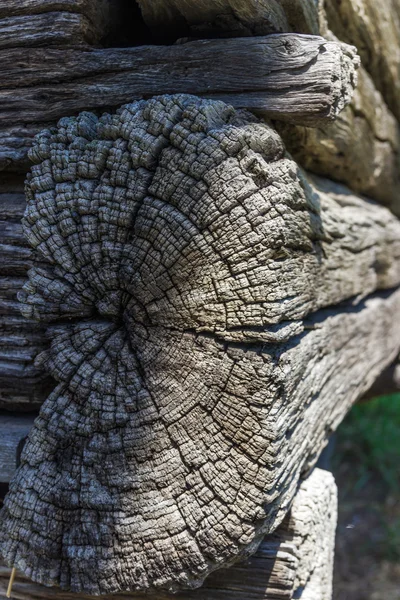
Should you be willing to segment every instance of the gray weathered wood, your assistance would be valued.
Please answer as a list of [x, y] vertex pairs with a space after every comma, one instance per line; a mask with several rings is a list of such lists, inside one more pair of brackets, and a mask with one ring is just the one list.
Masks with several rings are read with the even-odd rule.
[[125, 590], [174, 589], [199, 586], [208, 573], [254, 552], [265, 533], [273, 531], [286, 515], [302, 473], [314, 463], [332, 430], [400, 350], [400, 321], [392, 318], [400, 309], [400, 223], [387, 209], [352, 196], [346, 189], [318, 182], [311, 189], [301, 171], [286, 155], [277, 133], [253, 117], [220, 103], [180, 95], [163, 97], [127, 106], [116, 115], [98, 118], [86, 112], [77, 119], [62, 119], [57, 131], [42, 133], [31, 153], [34, 164], [27, 188], [28, 208], [23, 222], [29, 241], [50, 264], [33, 270], [20, 298], [25, 316], [50, 323], [51, 347], [36, 359], [59, 383], [43, 406], [29, 439], [0, 518], [0, 545], [5, 558], [37, 580], [82, 593], [110, 593]]
[[33, 425], [34, 417], [30, 415], [22, 415], [0, 414], [0, 483], [8, 483], [14, 474], [17, 467], [19, 457], [24, 441]]
[[[33, 254], [22, 232], [21, 220], [26, 204], [23, 192], [0, 192], [0, 407], [14, 410], [31, 408], [40, 405], [48, 394], [53, 384], [43, 370], [34, 366], [33, 361], [36, 355], [46, 347], [45, 328], [40, 324], [21, 315], [17, 299], [17, 295], [26, 281], [27, 270], [34, 265]], [[21, 187], [14, 184], [11, 188]]]
[[341, 39], [357, 46], [361, 56], [363, 65], [371, 75], [377, 88], [381, 91], [385, 101], [393, 113], [400, 120], [400, 0], [341, 0], [341, 2], [325, 2], [324, 6], [327, 16], [329, 28]]
[[373, 384], [371, 388], [367, 391], [363, 398], [364, 401], [378, 396], [396, 394], [400, 391], [400, 361], [398, 357], [388, 368], [384, 370], [377, 380]]
[[299, 123], [315, 123], [334, 118], [350, 100], [355, 83], [356, 56], [351, 47], [328, 42], [319, 37], [293, 35], [224, 40], [203, 40], [175, 46], [151, 46], [119, 49], [21, 48], [0, 51], [0, 163], [9, 168], [23, 161], [33, 134], [47, 122], [81, 110], [101, 109], [161, 93], [190, 93], [226, 101], [236, 106], [263, 111], [270, 116]]
[[400, 127], [396, 119], [386, 106], [380, 93], [376, 90], [372, 81], [362, 67], [358, 74], [358, 84], [350, 105], [344, 109], [335, 122], [313, 129], [276, 123], [288, 149], [296, 160], [308, 170], [343, 182], [359, 193], [365, 194], [389, 207], [395, 214], [400, 215]]
[[[162, 600], [176, 598], [180, 600], [220, 600], [229, 594], [229, 599], [242, 600], [256, 599], [261, 600], [291, 600], [298, 597], [299, 591], [304, 587], [302, 598], [309, 600], [330, 600], [332, 584], [333, 554], [336, 519], [336, 486], [330, 473], [316, 468], [312, 473], [301, 485], [297, 492], [289, 514], [275, 533], [265, 537], [254, 556], [245, 563], [235, 565], [228, 569], [222, 569], [210, 575], [202, 588], [189, 592], [184, 592], [172, 597], [163, 593], [152, 597], [156, 600]], [[50, 589], [31, 582], [27, 578], [18, 572], [13, 589], [13, 599], [18, 600], [75, 600], [76, 595], [56, 589]], [[0, 600], [4, 598], [10, 572], [5, 566], [0, 565]], [[107, 600], [127, 599], [144, 600], [149, 596], [124, 594], [104, 598]], [[80, 594], [79, 598], [90, 598]]]
[[52, 12], [35, 15], [21, 15], [10, 17], [0, 19], [0, 49], [6, 48], [44, 46], [71, 44], [78, 45], [82, 43], [94, 43], [98, 38], [98, 33], [89, 20], [83, 15], [67, 12]]
[[76, 45], [82, 42], [95, 43], [105, 36], [109, 28], [111, 16], [110, 6], [111, 0], [8, 0], [0, 4], [0, 37], [1, 47], [27, 45], [33, 46], [37, 44], [68, 43]]
[[236, 36], [261, 35], [279, 32], [318, 33], [318, 2], [305, 0], [151, 0], [138, 0], [144, 19], [156, 35], [164, 38], [167, 33], [171, 36], [180, 37], [187, 34], [204, 37], [222, 35]]

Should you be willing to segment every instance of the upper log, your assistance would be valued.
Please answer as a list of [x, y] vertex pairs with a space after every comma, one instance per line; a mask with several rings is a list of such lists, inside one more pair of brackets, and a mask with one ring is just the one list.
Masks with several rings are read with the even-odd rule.
[[89, 109], [103, 109], [141, 98], [163, 93], [188, 93], [226, 101], [234, 106], [263, 112], [268, 116], [293, 122], [312, 125], [335, 118], [350, 100], [356, 83], [355, 71], [358, 65], [358, 58], [351, 46], [328, 42], [321, 37], [287, 34], [264, 37], [221, 40], [202, 40], [174, 46], [151, 46], [116, 49], [59, 49], [23, 48], [3, 50], [0, 54], [0, 134], [3, 148], [1, 155], [3, 168], [25, 166], [26, 149], [31, 143], [32, 134], [41, 128], [43, 123], [54, 121], [65, 115]]
[[109, 29], [111, 16], [110, 5], [111, 0], [9, 0], [0, 4], [0, 47], [33, 46], [37, 45], [95, 43], [105, 36]]

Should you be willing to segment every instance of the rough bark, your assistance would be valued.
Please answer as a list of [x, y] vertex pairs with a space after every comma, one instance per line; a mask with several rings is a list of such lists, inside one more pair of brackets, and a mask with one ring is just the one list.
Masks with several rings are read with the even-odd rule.
[[[295, 496], [290, 512], [275, 533], [265, 537], [254, 556], [244, 563], [235, 565], [227, 569], [222, 569], [210, 575], [201, 589], [179, 593], [174, 597], [180, 600], [219, 600], [226, 598], [228, 589], [229, 597], [236, 600], [262, 599], [290, 600], [297, 598], [300, 591], [307, 600], [330, 600], [336, 518], [336, 486], [330, 473], [316, 468], [312, 473], [301, 485]], [[77, 596], [57, 589], [50, 589], [31, 582], [19, 572], [13, 587], [13, 599], [18, 600], [74, 600]], [[5, 593], [10, 572], [5, 566], [0, 566], [0, 596]], [[122, 600], [130, 597], [136, 600], [144, 600], [149, 597], [136, 593], [134, 596], [121, 595], [111, 596], [108, 600]], [[171, 599], [168, 595], [159, 593], [153, 598], [157, 600]]]
[[119, 49], [23, 48], [0, 51], [0, 139], [2, 146], [0, 161], [5, 168], [25, 166], [26, 151], [32, 140], [32, 136], [46, 123], [65, 115], [88, 109], [101, 109], [160, 93], [186, 92], [224, 100], [236, 106], [266, 111], [269, 116], [299, 123], [314, 123], [334, 118], [350, 100], [356, 82], [355, 71], [359, 62], [351, 47], [328, 42], [319, 37], [285, 35], [259, 38], [199, 41], [177, 46], [151, 46]]
[[[61, 121], [57, 130], [40, 135], [30, 155], [36, 164], [29, 179], [24, 227], [30, 242], [50, 264], [32, 270], [21, 299], [25, 316], [52, 323], [51, 347], [37, 359], [60, 382], [41, 409], [2, 512], [0, 537], [3, 556], [35, 580], [75, 591], [110, 593], [125, 590], [173, 589], [199, 586], [208, 573], [254, 552], [265, 533], [274, 530], [283, 519], [294, 496], [301, 473], [315, 461], [331, 430], [400, 350], [400, 324], [392, 321], [400, 306], [400, 290], [361, 299], [379, 288], [392, 288], [400, 283], [399, 223], [386, 209], [353, 197], [344, 190], [313, 192], [297, 167], [286, 155], [278, 134], [246, 112], [238, 113], [223, 103], [182, 96], [169, 96], [129, 105], [114, 116], [96, 117], [90, 113]], [[352, 297], [354, 306], [325, 308]]]

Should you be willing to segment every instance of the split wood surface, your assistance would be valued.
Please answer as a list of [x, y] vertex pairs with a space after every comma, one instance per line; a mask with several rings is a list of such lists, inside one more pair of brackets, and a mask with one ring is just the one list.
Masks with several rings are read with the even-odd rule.
[[313, 123], [334, 119], [349, 101], [355, 88], [358, 58], [351, 46], [326, 41], [319, 36], [288, 35], [224, 40], [202, 40], [174, 46], [151, 46], [131, 48], [86, 49], [80, 48], [11, 48], [0, 52], [0, 167], [15, 168], [27, 167], [26, 153], [34, 135], [47, 123], [82, 110], [116, 107], [134, 99], [165, 93], [190, 93], [205, 97], [223, 100], [235, 106], [262, 111], [272, 117], [300, 123]]
[[[174, 597], [180, 600], [221, 600], [227, 597], [227, 589], [230, 599], [240, 600], [259, 599], [293, 600], [302, 591], [302, 600], [330, 600], [332, 585], [333, 557], [337, 507], [336, 488], [333, 477], [326, 471], [315, 469], [309, 477], [303, 481], [295, 497], [291, 510], [274, 534], [265, 537], [255, 554], [247, 562], [214, 572], [207, 579], [203, 587], [197, 590], [180, 593]], [[75, 600], [76, 595], [53, 588], [49, 588], [33, 583], [18, 571], [13, 587], [12, 597], [16, 600]], [[0, 599], [4, 600], [11, 570], [0, 563]], [[149, 596], [137, 594], [120, 594], [102, 598], [106, 600], [145, 600]], [[152, 597], [156, 600], [170, 600], [171, 596], [160, 593]], [[91, 598], [88, 596], [79, 594], [79, 598]]]

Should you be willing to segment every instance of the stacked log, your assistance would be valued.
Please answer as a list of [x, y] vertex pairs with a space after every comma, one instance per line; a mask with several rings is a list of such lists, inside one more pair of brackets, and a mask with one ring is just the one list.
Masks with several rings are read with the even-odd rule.
[[[354, 402], [366, 393], [400, 352], [400, 255], [399, 62], [400, 6], [396, 0], [385, 0], [391, 19], [371, 0], [343, 0], [338, 4], [300, 0], [184, 0], [139, 0], [143, 17], [153, 36], [148, 41], [171, 44], [116, 48], [102, 47], [118, 3], [110, 0], [15, 0], [0, 8], [0, 168], [5, 176], [0, 184], [0, 249], [3, 259], [0, 269], [0, 409], [0, 430], [4, 433], [0, 453], [0, 483], [9, 483], [37, 410], [62, 376], [62, 368], [57, 367], [56, 340], [68, 335], [69, 326], [36, 321], [41, 302], [21, 312], [16, 296], [26, 284], [28, 270], [42, 275], [50, 257], [35, 253], [22, 234], [21, 218], [25, 209], [24, 178], [30, 166], [28, 155], [35, 135], [47, 126], [53, 135], [57, 120], [84, 111], [116, 111], [122, 104], [162, 94], [189, 94], [234, 106], [240, 119], [267, 123], [268, 149], [275, 148], [273, 163], [249, 162], [239, 179], [226, 171], [212, 194], [239, 198], [241, 191], [273, 184], [285, 190], [269, 223], [268, 239], [280, 241], [263, 254], [255, 245], [251, 261], [258, 266], [240, 292], [240, 280], [249, 275], [247, 237], [238, 235], [237, 254], [224, 278], [224, 302], [196, 308], [199, 322], [171, 321], [170, 304], [151, 301], [151, 316], [161, 322], [158, 338], [169, 350], [162, 360], [168, 374], [178, 369], [185, 398], [190, 396], [191, 376], [224, 351], [234, 373], [222, 390], [241, 414], [255, 415], [258, 389], [265, 389], [270, 413], [263, 421], [263, 434], [271, 441], [267, 463], [270, 474], [263, 491], [268, 505], [268, 533], [249, 562], [226, 568], [221, 561], [199, 590], [179, 593], [178, 597], [196, 600], [238, 598], [330, 600], [335, 515], [335, 486], [329, 475], [314, 468], [319, 454]], [[13, 595], [20, 600], [48, 597], [72, 600], [73, 592], [48, 590], [19, 574]], [[162, 328], [195, 337], [178, 366], [168, 357], [179, 344], [162, 337]], [[221, 253], [235, 236], [227, 210], [214, 263], [222, 274]], [[255, 304], [247, 313], [240, 303], [248, 286]], [[269, 124], [281, 135], [290, 154], [306, 172], [292, 163]], [[198, 419], [198, 439], [191, 440], [206, 449], [200, 424], [210, 416], [205, 414]], [[238, 320], [217, 320], [220, 303]], [[9, 568], [0, 568], [0, 593], [5, 591]], [[193, 297], [202, 297], [204, 280], [192, 284]], [[247, 419], [231, 418], [240, 435]], [[257, 287], [262, 273], [267, 274], [268, 284]], [[239, 292], [234, 304], [226, 300], [232, 291]], [[236, 372], [237, 365], [246, 363], [248, 371]], [[171, 456], [179, 445], [179, 435], [171, 447]], [[262, 536], [247, 549], [253, 553]], [[198, 378], [208, 382], [207, 370]], [[266, 321], [257, 306], [268, 312]], [[171, 596], [157, 591], [160, 600]]]
[[[254, 555], [245, 562], [236, 565], [228, 569], [221, 569], [211, 574], [201, 589], [179, 593], [172, 597], [181, 600], [221, 600], [227, 597], [228, 589], [229, 597], [238, 600], [260, 599], [293, 600], [301, 593], [305, 600], [330, 599], [332, 590], [331, 574], [334, 554], [334, 536], [336, 524], [337, 502], [336, 486], [332, 474], [316, 468], [311, 475], [303, 481], [296, 495], [290, 511], [275, 533], [265, 538]], [[74, 600], [77, 595], [54, 588], [49, 588], [33, 583], [18, 571], [11, 596], [16, 600]], [[10, 575], [10, 569], [0, 563], [0, 599], [4, 600]], [[103, 596], [104, 600], [122, 600], [130, 597], [136, 600], [146, 600], [149, 596], [141, 594], [130, 596], [123, 594]], [[171, 595], [158, 593], [154, 600], [171, 600]], [[79, 598], [90, 600], [93, 596], [79, 595]]]

